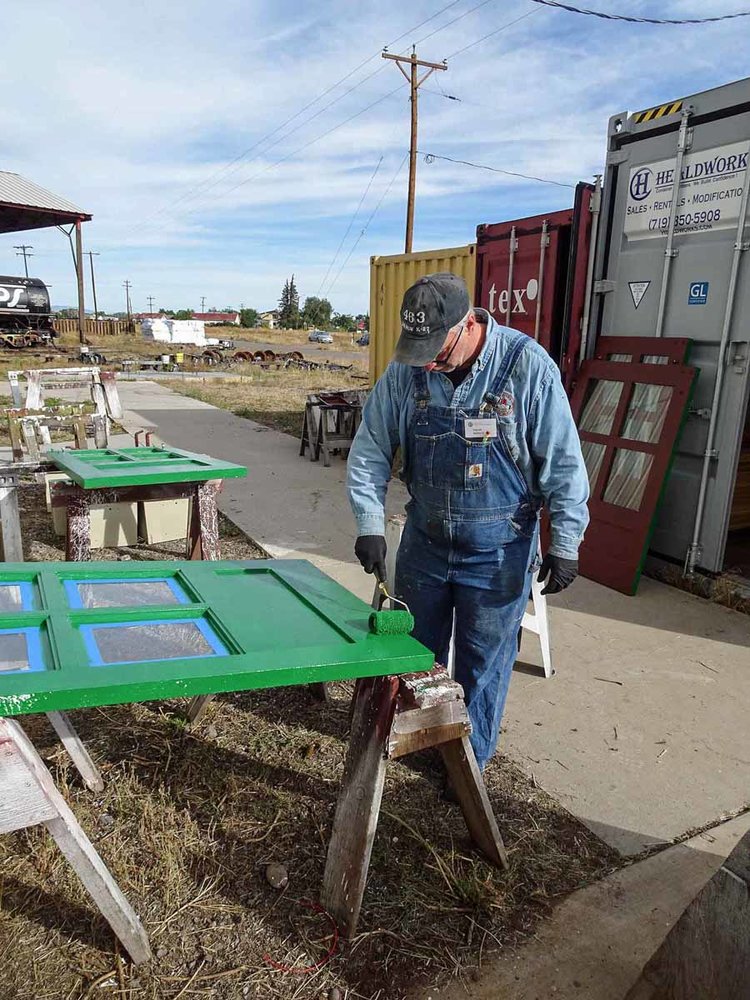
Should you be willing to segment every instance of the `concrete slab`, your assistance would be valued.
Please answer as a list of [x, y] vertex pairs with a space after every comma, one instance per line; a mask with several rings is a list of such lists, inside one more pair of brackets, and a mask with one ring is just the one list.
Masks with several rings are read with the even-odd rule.
[[[750, 618], [649, 579], [643, 579], [637, 596], [629, 598], [580, 578], [571, 589], [550, 602], [553, 661], [558, 673], [549, 681], [516, 670], [505, 715], [502, 750], [598, 835], [624, 854], [635, 854], [654, 844], [666, 842], [739, 811], [750, 802], [750, 729], [746, 723], [746, 706], [750, 697]], [[531, 636], [522, 648], [522, 660], [538, 659]]]
[[456, 983], [442, 989], [424, 989], [413, 994], [412, 1000], [550, 1000], [621, 1000], [639, 976], [640, 971], [693, 898], [718, 869], [750, 825], [749, 813], [623, 870], [568, 897], [541, 926], [532, 941], [484, 965], [478, 982]]
[[[739, 614], [645, 578], [636, 597], [628, 598], [583, 579], [551, 603], [551, 635], [556, 676], [546, 681], [539, 670], [515, 670], [500, 748], [597, 834], [625, 854], [634, 854], [736, 813], [750, 801], [750, 730], [746, 723], [746, 706], [750, 701], [750, 619]], [[294, 439], [152, 383], [135, 381], [120, 386], [128, 431], [158, 425], [160, 436], [169, 443], [248, 465], [249, 479], [228, 481], [219, 503], [227, 515], [274, 556], [305, 557], [368, 601], [373, 585], [352, 557], [355, 531], [344, 488], [345, 464], [337, 459], [330, 468], [301, 459]], [[395, 482], [388, 501], [395, 512], [403, 507], [405, 490]], [[521, 659], [539, 663], [535, 638], [527, 637]]]

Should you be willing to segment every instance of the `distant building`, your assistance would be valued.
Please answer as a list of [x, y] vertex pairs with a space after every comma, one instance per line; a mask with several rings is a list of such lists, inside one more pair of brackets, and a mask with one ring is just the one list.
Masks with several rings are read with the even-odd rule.
[[277, 329], [279, 322], [279, 314], [278, 309], [260, 313], [260, 318], [261, 326], [271, 329]]
[[240, 325], [240, 316], [239, 312], [208, 312], [206, 313], [193, 313], [193, 319], [204, 322], [207, 325], [219, 325], [223, 326], [230, 325]]

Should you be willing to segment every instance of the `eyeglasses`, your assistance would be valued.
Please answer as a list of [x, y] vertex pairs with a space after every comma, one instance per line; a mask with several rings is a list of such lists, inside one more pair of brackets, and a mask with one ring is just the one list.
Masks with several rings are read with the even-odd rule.
[[463, 320], [458, 328], [454, 339], [451, 345], [440, 352], [435, 359], [435, 363], [444, 364], [449, 360], [459, 341], [466, 327], [466, 322]]

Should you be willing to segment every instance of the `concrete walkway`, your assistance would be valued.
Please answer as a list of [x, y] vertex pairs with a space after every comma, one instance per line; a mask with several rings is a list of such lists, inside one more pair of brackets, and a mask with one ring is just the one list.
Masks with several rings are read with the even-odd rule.
[[715, 872], [750, 826], [750, 815], [745, 815], [623, 870], [568, 897], [541, 926], [531, 942], [503, 954], [484, 965], [479, 982], [453, 985], [440, 990], [431, 989], [414, 993], [413, 1000], [596, 1000], [621, 1000], [636, 981], [642, 969], [684, 910]]
[[[152, 382], [117, 383], [124, 411], [123, 424], [130, 433], [149, 427], [158, 429], [158, 437], [166, 443], [248, 466], [248, 479], [226, 480], [220, 499], [220, 509], [274, 557], [306, 558], [364, 599], [372, 599], [372, 578], [364, 574], [353, 558], [354, 524], [344, 487], [346, 468], [344, 461], [335, 457], [330, 468], [298, 457], [299, 442], [288, 436]], [[406, 493], [397, 482], [390, 498], [392, 511], [403, 509]]]
[[[632, 599], [580, 578], [569, 591], [550, 602], [555, 677], [546, 681], [535, 665], [540, 662], [534, 636], [525, 637], [521, 659], [532, 666], [515, 670], [500, 748], [521, 768], [607, 842], [628, 856], [736, 814], [750, 803], [750, 736], [746, 708], [750, 701], [750, 618], [646, 578]], [[353, 557], [355, 530], [344, 488], [345, 464], [336, 458], [330, 468], [299, 458], [296, 440], [151, 382], [121, 384], [127, 430], [155, 425], [164, 442], [248, 465], [249, 479], [227, 481], [220, 503], [222, 510], [273, 556], [305, 557], [369, 602], [373, 581], [362, 572]], [[388, 499], [393, 511], [403, 508], [405, 490], [394, 482]]]

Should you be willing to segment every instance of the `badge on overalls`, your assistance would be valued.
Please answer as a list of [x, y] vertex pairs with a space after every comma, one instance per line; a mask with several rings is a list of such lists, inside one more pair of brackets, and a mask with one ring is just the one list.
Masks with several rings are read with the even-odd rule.
[[497, 438], [498, 433], [497, 428], [497, 423], [495, 418], [467, 418], [464, 419], [464, 436], [467, 440], [488, 441]]

